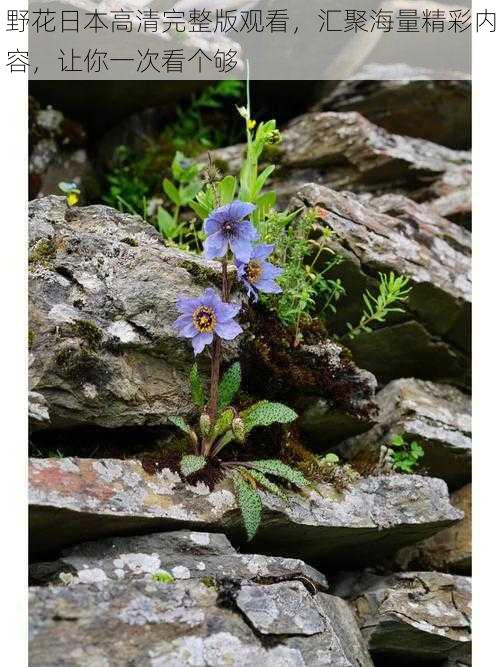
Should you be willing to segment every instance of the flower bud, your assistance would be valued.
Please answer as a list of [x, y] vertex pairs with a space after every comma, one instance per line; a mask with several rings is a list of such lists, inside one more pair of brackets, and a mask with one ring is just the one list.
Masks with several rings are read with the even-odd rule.
[[279, 130], [275, 129], [274, 128], [266, 137], [266, 143], [272, 145], [280, 144], [282, 141], [282, 136]]
[[203, 437], [207, 437], [210, 433], [211, 427], [211, 421], [209, 415], [206, 413], [202, 413], [199, 420], [201, 435], [202, 433]]
[[243, 420], [239, 417], [235, 417], [232, 422], [232, 430], [234, 434], [235, 438], [238, 442], [243, 443], [245, 439], [245, 429]]

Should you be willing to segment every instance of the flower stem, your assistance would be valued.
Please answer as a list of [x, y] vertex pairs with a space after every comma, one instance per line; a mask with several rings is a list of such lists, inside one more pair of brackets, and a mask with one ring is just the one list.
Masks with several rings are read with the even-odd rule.
[[[215, 424], [217, 413], [217, 406], [219, 385], [220, 373], [221, 349], [221, 339], [215, 334], [212, 346], [212, 362], [210, 388], [209, 414], [212, 425]], [[222, 300], [228, 303], [229, 295], [228, 282], [227, 259], [224, 257], [221, 262], [222, 266]], [[204, 453], [207, 457], [210, 453], [210, 443], [204, 442], [203, 447]]]

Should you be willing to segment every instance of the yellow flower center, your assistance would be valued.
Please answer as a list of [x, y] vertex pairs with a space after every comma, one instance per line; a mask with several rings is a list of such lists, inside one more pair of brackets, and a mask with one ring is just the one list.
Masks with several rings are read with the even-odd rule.
[[199, 306], [194, 312], [192, 317], [194, 326], [199, 332], [204, 333], [212, 332], [215, 328], [217, 321], [216, 315], [214, 310], [207, 306]]
[[262, 274], [262, 268], [260, 264], [256, 260], [251, 260], [246, 267], [245, 272], [247, 278], [250, 283], [255, 283], [261, 278]]

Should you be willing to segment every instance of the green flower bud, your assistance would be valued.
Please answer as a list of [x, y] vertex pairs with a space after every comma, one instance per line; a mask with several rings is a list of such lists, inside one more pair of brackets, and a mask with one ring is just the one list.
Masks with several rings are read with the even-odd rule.
[[279, 130], [275, 129], [270, 132], [266, 138], [266, 143], [273, 145], [280, 144], [282, 141], [282, 136]]
[[238, 442], [243, 443], [245, 439], [245, 429], [243, 420], [239, 417], [235, 417], [232, 422], [232, 430], [234, 434], [235, 438]]
[[201, 434], [205, 437], [209, 436], [211, 429], [211, 421], [209, 415], [206, 413], [202, 413], [199, 421]]

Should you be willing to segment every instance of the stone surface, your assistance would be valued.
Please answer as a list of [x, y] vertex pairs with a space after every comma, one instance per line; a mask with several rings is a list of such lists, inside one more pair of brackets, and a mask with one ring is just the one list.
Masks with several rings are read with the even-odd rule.
[[33, 554], [38, 559], [55, 554], [59, 549], [100, 537], [184, 528], [225, 533], [248, 551], [302, 559], [311, 564], [326, 562], [333, 567], [336, 563], [371, 562], [393, 553], [399, 548], [426, 538], [462, 518], [462, 514], [450, 505], [446, 485], [442, 480], [408, 475], [374, 476], [356, 481], [349, 490], [341, 494], [328, 485], [320, 485], [305, 495], [291, 495], [288, 505], [271, 494], [261, 492], [264, 508], [262, 524], [255, 539], [249, 545], [244, 539], [240, 514], [230, 480], [225, 480], [211, 493], [203, 483], [193, 487], [180, 482], [179, 477], [166, 469], [159, 474], [149, 476], [136, 460], [52, 459], [30, 459], [30, 541]]
[[378, 207], [396, 211], [395, 216], [380, 212], [368, 202], [363, 204], [356, 196], [340, 193], [315, 184], [309, 184], [299, 191], [292, 205], [314, 208], [318, 221], [318, 234], [323, 226], [329, 229], [331, 248], [345, 259], [327, 275], [341, 279], [348, 295], [337, 304], [337, 313], [330, 322], [331, 329], [340, 336], [345, 332], [347, 321], [354, 325], [359, 321], [363, 307], [362, 295], [367, 288], [376, 291], [379, 271], [409, 276], [412, 289], [403, 315], [393, 314], [382, 327], [370, 334], [360, 334], [353, 340], [346, 337], [342, 340], [352, 350], [356, 363], [374, 373], [380, 382], [410, 375], [467, 386], [470, 380], [470, 340], [471, 290], [470, 271], [471, 239], [468, 231], [407, 200], [390, 197], [378, 201]]
[[[273, 184], [277, 191], [281, 205], [287, 205], [297, 189], [308, 183], [314, 182], [336, 189], [346, 189], [360, 193], [368, 192], [374, 194], [393, 193], [404, 194], [418, 201], [433, 201], [444, 195], [443, 180], [447, 183], [447, 195], [470, 190], [471, 152], [453, 150], [425, 140], [393, 134], [373, 124], [357, 112], [312, 112], [294, 119], [283, 131], [283, 143], [266, 154], [267, 159], [279, 165]], [[244, 146], [239, 145], [212, 151], [212, 157], [226, 172], [235, 173], [239, 170]], [[435, 191], [441, 183], [441, 192]]]
[[[189, 409], [187, 375], [192, 359], [192, 350], [186, 340], [178, 338], [171, 325], [178, 314], [175, 303], [181, 293], [190, 296], [199, 295], [207, 285], [216, 283], [218, 265], [173, 249], [167, 249], [154, 228], [137, 217], [128, 216], [108, 207], [68, 208], [63, 197], [48, 197], [30, 202], [29, 215], [29, 277], [30, 389], [45, 398], [52, 427], [57, 428], [82, 425], [110, 427], [165, 424], [169, 414], [185, 413]], [[38, 428], [38, 420], [31, 425]]]
[[[331, 90], [324, 93], [324, 97], [314, 106], [317, 111], [358, 112], [370, 121], [392, 133], [421, 138], [456, 149], [469, 149], [471, 145], [471, 81], [460, 77], [456, 72], [438, 73], [428, 70], [399, 65], [371, 65], [358, 72], [355, 80], [342, 81]], [[333, 88], [328, 82], [326, 88]]]
[[158, 572], [168, 572], [177, 579], [222, 580], [228, 578], [242, 582], [263, 581], [267, 583], [289, 579], [303, 580], [311, 589], [326, 590], [328, 586], [325, 576], [301, 560], [253, 554], [238, 554], [224, 534], [184, 531], [174, 531], [141, 536], [114, 537], [86, 543], [64, 551], [56, 561], [31, 564], [30, 569], [31, 583], [40, 584], [51, 582], [61, 584], [61, 572], [67, 581], [75, 584], [88, 583], [91, 575], [105, 581], [127, 581], [145, 579], [149, 580]]
[[418, 658], [425, 660], [458, 660], [470, 666], [471, 638], [471, 587], [470, 578], [434, 572], [411, 572], [380, 576], [368, 573], [355, 574], [338, 583], [335, 589], [337, 594], [350, 599], [363, 635], [372, 654], [380, 653], [398, 655], [401, 659]]
[[454, 506], [464, 513], [464, 518], [453, 526], [438, 533], [434, 536], [422, 542], [411, 547], [404, 548], [394, 557], [399, 569], [434, 569], [442, 571], [449, 571], [454, 573], [470, 575], [472, 566], [472, 528], [471, 524], [472, 514], [472, 486], [469, 484], [451, 494], [451, 501]]
[[370, 430], [358, 436], [349, 439], [337, 446], [337, 451], [356, 466], [356, 461], [378, 460], [380, 448], [383, 444], [389, 447], [394, 436], [402, 435], [409, 444], [413, 439], [423, 447], [425, 454], [421, 461], [421, 466], [430, 476], [443, 478], [451, 489], [455, 489], [470, 481], [471, 475], [472, 444], [471, 439], [471, 398], [452, 386], [409, 378], [392, 381], [378, 393], [375, 400], [379, 408], [377, 424]]
[[[30, 588], [30, 666], [35, 667], [55, 667], [63, 664], [75, 667], [121, 667], [126, 664], [142, 667], [220, 667], [224, 665], [241, 665], [247, 667], [320, 667], [328, 665], [339, 667], [372, 667], [373, 663], [364, 646], [351, 611], [340, 599], [320, 593], [314, 596], [299, 582], [284, 582], [272, 585], [240, 586], [238, 582], [217, 586], [191, 581], [180, 581], [170, 584], [140, 581], [127, 584], [115, 582], [77, 586]], [[302, 616], [293, 618], [287, 592], [300, 598]], [[265, 631], [266, 643], [254, 624]]]

